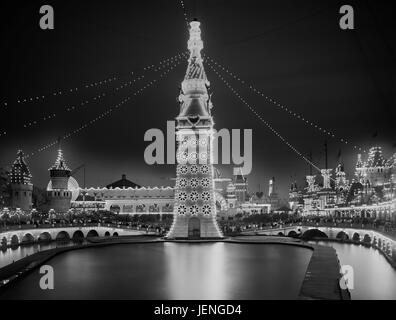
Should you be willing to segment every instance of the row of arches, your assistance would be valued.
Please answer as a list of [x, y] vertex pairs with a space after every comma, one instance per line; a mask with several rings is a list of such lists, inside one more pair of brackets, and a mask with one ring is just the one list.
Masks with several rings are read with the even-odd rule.
[[[377, 233], [353, 232], [348, 233], [342, 230], [336, 234], [335, 238], [341, 240], [346, 241], [350, 240], [357, 243], [361, 243], [365, 244], [370, 245], [383, 251], [387, 256], [393, 257], [394, 253], [396, 249], [396, 245], [390, 240], [386, 238], [379, 237]], [[313, 228], [310, 228], [301, 234], [301, 238], [305, 239], [318, 238], [329, 238], [328, 234], [322, 230]], [[292, 230], [287, 233], [287, 236], [291, 237], [295, 237], [299, 235], [295, 230]], [[284, 232], [279, 232], [278, 235], [280, 236], [284, 236]], [[329, 236], [334, 238], [334, 235]]]
[[[14, 233], [8, 241], [6, 237], [1, 238], [0, 246], [5, 247], [8, 245], [14, 246], [18, 245], [31, 244], [36, 242], [41, 243], [43, 242], [58, 241], [60, 242], [73, 240], [74, 241], [81, 241], [85, 238], [84, 234], [81, 230], [77, 230], [72, 234], [70, 234], [66, 231], [61, 231], [56, 234], [56, 236], [51, 236], [50, 232], [43, 232], [38, 235], [37, 240], [31, 233], [27, 233], [20, 237]], [[97, 230], [92, 229], [86, 234], [86, 238], [99, 237]], [[118, 232], [113, 232], [112, 234], [107, 230], [103, 236], [109, 237], [111, 236], [115, 237], [119, 236]]]

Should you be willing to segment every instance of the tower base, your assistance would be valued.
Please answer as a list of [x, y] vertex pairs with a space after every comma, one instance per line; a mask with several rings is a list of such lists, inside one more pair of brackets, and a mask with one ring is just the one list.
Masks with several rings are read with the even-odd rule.
[[220, 239], [224, 238], [223, 234], [219, 228], [216, 220], [214, 216], [195, 216], [187, 215], [189, 216], [179, 215], [175, 214], [175, 220], [169, 232], [166, 236], [167, 239], [187, 239], [191, 240], [206, 239]]

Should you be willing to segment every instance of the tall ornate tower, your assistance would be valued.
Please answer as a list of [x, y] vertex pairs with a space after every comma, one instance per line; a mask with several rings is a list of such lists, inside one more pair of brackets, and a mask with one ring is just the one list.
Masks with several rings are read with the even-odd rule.
[[248, 200], [248, 185], [247, 178], [243, 175], [242, 168], [238, 168], [239, 170], [238, 174], [234, 175], [234, 179], [235, 193], [237, 198], [237, 202], [238, 201], [240, 205]]
[[211, 113], [212, 104], [208, 92], [209, 82], [206, 76], [201, 55], [203, 44], [201, 37], [200, 22], [194, 20], [190, 25], [188, 47], [190, 53], [187, 70], [182, 85], [181, 92], [179, 96], [180, 112], [176, 119], [177, 138], [178, 142], [177, 159], [177, 173], [175, 191], [174, 222], [167, 236], [169, 238], [219, 238], [223, 237], [216, 220], [216, 209], [214, 195], [214, 171], [212, 160], [213, 127], [214, 123]]
[[12, 166], [10, 177], [11, 183], [11, 193], [12, 191], [11, 200], [11, 208], [19, 208], [24, 211], [29, 211], [32, 207], [32, 196], [33, 186], [31, 182], [32, 176], [28, 167], [24, 159], [24, 155], [21, 149], [17, 153], [17, 158], [14, 162]]
[[48, 187], [47, 192], [50, 202], [49, 209], [54, 209], [56, 213], [66, 213], [70, 208], [72, 193], [68, 188], [68, 184], [71, 171], [68, 167], [65, 161], [62, 150], [59, 147], [57, 158], [53, 166], [49, 168], [50, 174], [50, 182]]

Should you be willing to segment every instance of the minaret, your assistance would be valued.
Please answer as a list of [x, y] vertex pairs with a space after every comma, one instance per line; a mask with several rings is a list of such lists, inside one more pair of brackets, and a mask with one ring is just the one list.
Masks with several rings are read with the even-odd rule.
[[247, 178], [243, 175], [242, 168], [240, 167], [236, 170], [239, 171], [234, 177], [235, 192], [236, 194], [237, 200], [240, 204], [245, 203], [248, 199], [248, 185]]
[[19, 208], [23, 211], [29, 211], [32, 207], [32, 198], [33, 186], [31, 182], [32, 176], [28, 167], [24, 159], [24, 155], [21, 149], [17, 151], [17, 157], [12, 166], [10, 177], [11, 185], [11, 208]]
[[363, 163], [361, 154], [358, 154], [357, 157], [356, 169], [355, 174], [357, 178], [357, 180], [361, 183], [363, 183], [364, 177], [364, 163]]
[[327, 169], [322, 169], [321, 172], [323, 179], [323, 189], [330, 189], [331, 187], [330, 182], [332, 169], [329, 169], [325, 168]]
[[68, 190], [68, 184], [71, 171], [68, 167], [65, 161], [61, 148], [59, 146], [57, 158], [53, 166], [49, 168], [50, 174], [50, 184], [47, 192], [50, 202], [48, 209], [54, 209], [56, 213], [66, 213], [70, 208], [72, 192]]
[[274, 183], [275, 179], [273, 176], [273, 178], [269, 180], [269, 184], [268, 197], [271, 197], [274, 192]]
[[223, 236], [217, 224], [216, 217], [216, 209], [214, 195], [214, 171], [212, 160], [213, 127], [214, 123], [211, 113], [212, 104], [208, 92], [209, 83], [204, 70], [201, 52], [203, 45], [201, 38], [200, 22], [194, 21], [190, 23], [188, 46], [190, 53], [187, 70], [182, 85], [181, 93], [179, 97], [180, 107], [180, 112], [177, 118], [176, 134], [178, 143], [177, 158], [177, 173], [175, 191], [174, 218], [173, 224], [166, 238], [222, 238]]
[[309, 192], [313, 192], [317, 191], [317, 187], [315, 183], [315, 180], [316, 176], [314, 175], [307, 175], [306, 178], [306, 180], [308, 184], [307, 191]]

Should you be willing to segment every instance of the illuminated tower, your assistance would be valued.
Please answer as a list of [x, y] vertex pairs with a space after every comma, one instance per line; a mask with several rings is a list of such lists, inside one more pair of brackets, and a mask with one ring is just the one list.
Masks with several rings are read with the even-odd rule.
[[68, 188], [69, 179], [71, 171], [68, 167], [65, 161], [62, 150], [59, 147], [57, 158], [53, 166], [49, 168], [50, 174], [50, 182], [47, 191], [48, 196], [50, 201], [49, 209], [54, 209], [56, 213], [66, 213], [70, 208], [72, 193]]
[[208, 93], [209, 83], [204, 70], [201, 52], [203, 45], [201, 38], [200, 22], [194, 20], [190, 25], [188, 47], [190, 53], [187, 70], [183, 82], [179, 98], [180, 106], [180, 112], [176, 119], [177, 139], [178, 143], [177, 158], [177, 173], [175, 191], [174, 218], [173, 224], [167, 236], [169, 238], [219, 238], [223, 237], [216, 220], [216, 209], [214, 195], [214, 187], [212, 157], [213, 127], [214, 123], [211, 113], [212, 104]]
[[237, 200], [240, 204], [245, 203], [248, 199], [248, 185], [247, 178], [243, 176], [242, 168], [238, 168], [237, 170], [240, 171], [235, 175], [234, 176], [234, 180], [235, 192]]
[[331, 187], [330, 182], [332, 169], [322, 169], [321, 172], [323, 179], [323, 189], [330, 189]]
[[19, 208], [24, 211], [29, 211], [32, 207], [32, 196], [33, 186], [31, 182], [32, 176], [28, 167], [24, 159], [23, 151], [19, 150], [17, 154], [17, 158], [14, 162], [12, 166], [10, 177], [11, 183], [11, 208]]
[[307, 192], [313, 192], [317, 191], [317, 187], [315, 183], [315, 180], [316, 176], [314, 175], [307, 175], [306, 178], [307, 184], [308, 182]]

